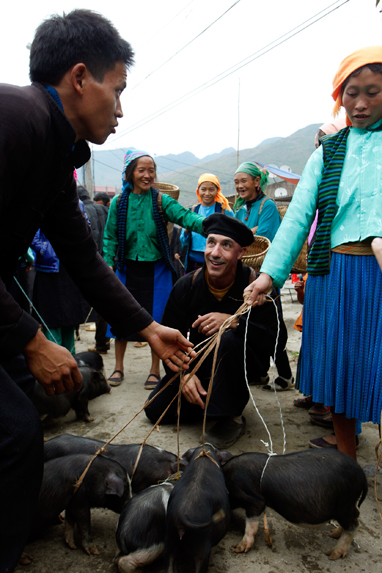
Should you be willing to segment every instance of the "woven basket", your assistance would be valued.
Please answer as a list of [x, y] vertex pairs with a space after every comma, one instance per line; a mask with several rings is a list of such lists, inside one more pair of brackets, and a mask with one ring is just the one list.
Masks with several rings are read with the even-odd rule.
[[243, 264], [251, 267], [257, 270], [259, 270], [264, 260], [266, 254], [271, 244], [269, 240], [265, 237], [259, 236], [254, 236], [254, 241], [246, 250], [246, 254], [242, 258]]
[[[306, 273], [307, 267], [306, 256], [307, 258], [307, 241], [305, 241], [301, 251], [294, 264], [291, 272], [298, 273]], [[277, 208], [282, 220], [289, 206], [282, 206]]]
[[156, 182], [155, 181], [154, 188], [172, 197], [173, 199], [178, 200], [180, 191], [179, 189], [180, 188], [175, 185], [166, 183]]

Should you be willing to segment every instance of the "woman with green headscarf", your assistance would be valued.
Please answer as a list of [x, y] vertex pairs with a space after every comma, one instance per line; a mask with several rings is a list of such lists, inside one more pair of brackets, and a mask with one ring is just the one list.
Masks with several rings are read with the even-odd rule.
[[234, 183], [238, 197], [234, 207], [235, 217], [250, 227], [253, 233], [267, 238], [272, 241], [281, 223], [281, 219], [276, 206], [273, 200], [266, 196], [264, 192], [268, 182], [268, 171], [261, 171], [254, 163], [248, 162], [243, 162], [235, 172]]

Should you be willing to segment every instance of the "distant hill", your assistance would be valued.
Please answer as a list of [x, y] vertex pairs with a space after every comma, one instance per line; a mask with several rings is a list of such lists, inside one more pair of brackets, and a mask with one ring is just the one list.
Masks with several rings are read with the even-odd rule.
[[[187, 151], [179, 154], [170, 154], [162, 156], [154, 156], [157, 164], [158, 181], [169, 183], [179, 186], [181, 191], [179, 200], [182, 205], [189, 205], [195, 202], [196, 197], [195, 192], [199, 176], [203, 173], [208, 172], [214, 173], [219, 177], [223, 193], [227, 196], [234, 193], [233, 177], [237, 164], [237, 154], [235, 148], [227, 148], [218, 153], [209, 155], [201, 159], [197, 158], [193, 153]], [[301, 174], [309, 157], [314, 150], [314, 136], [321, 124], [312, 124], [284, 138], [276, 137], [266, 139], [256, 147], [240, 150], [239, 161], [259, 161], [266, 164], [272, 163], [278, 166], [288, 165], [294, 173]], [[106, 151], [100, 150], [93, 151], [93, 173], [95, 185], [121, 188], [121, 174], [125, 148]], [[79, 170], [79, 182], [83, 181], [82, 170]]]
[[[313, 124], [299, 130], [286, 138], [272, 138], [253, 148], [240, 150], [239, 162], [248, 161], [259, 161], [266, 164], [272, 163], [278, 166], [288, 165], [294, 173], [301, 174], [307, 161], [314, 149], [314, 136], [321, 124]], [[165, 180], [165, 182], [177, 185], [181, 191], [179, 201], [184, 205], [189, 205], [195, 202], [196, 197], [195, 192], [199, 175], [205, 172], [215, 173], [219, 178], [224, 195], [228, 196], [234, 193], [233, 177], [237, 166], [237, 155], [236, 151], [209, 161], [197, 163], [193, 167], [178, 169], [176, 173], [166, 173], [163, 179], [159, 170], [158, 180]]]
[[[92, 154], [92, 168], [95, 185], [121, 188], [121, 177], [124, 157], [126, 148], [111, 150], [94, 150]], [[154, 156], [157, 166], [157, 172], [163, 175], [170, 172], [174, 172], [211, 160], [218, 158], [230, 153], [235, 152], [234, 148], [227, 148], [218, 153], [212, 154], [201, 159], [197, 157], [192, 153], [187, 151], [180, 154], [170, 154], [162, 156]], [[83, 171], [81, 168], [78, 172], [80, 182], [83, 182]]]

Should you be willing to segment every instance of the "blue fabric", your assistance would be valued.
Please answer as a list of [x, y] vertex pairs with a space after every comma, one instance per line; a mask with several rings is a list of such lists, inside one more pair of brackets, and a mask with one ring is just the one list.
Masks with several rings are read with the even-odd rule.
[[45, 236], [43, 232], [39, 229], [36, 234], [31, 244], [31, 247], [36, 254], [35, 265], [36, 270], [49, 273], [59, 273], [59, 260], [51, 244]]
[[[153, 277], [147, 277], [145, 286], [140, 293], [141, 294], [144, 289], [148, 294], [145, 300], [149, 304], [143, 304], [143, 300], [139, 301], [139, 292], [135, 293], [137, 299], [146, 309], [152, 316], [155, 321], [160, 323], [168, 298], [173, 286], [172, 274], [164, 259], [160, 259], [154, 263], [150, 263], [153, 265]], [[126, 271], [126, 264], [121, 272], [117, 267], [116, 273], [117, 277], [125, 286], [129, 287], [129, 282]], [[106, 335], [108, 337], [117, 338], [111, 331], [110, 325], [108, 325]], [[136, 262], [141, 266], [149, 264], [144, 262]], [[137, 339], [137, 337], [132, 337], [128, 339]]]
[[44, 86], [47, 91], [51, 96], [54, 100], [61, 110], [63, 113], [64, 111], [64, 109], [58, 93], [56, 89], [53, 87], [44, 85]]
[[309, 276], [307, 280], [304, 303], [300, 391], [306, 395], [313, 394], [313, 401], [334, 407], [336, 413], [345, 413], [347, 418], [356, 418], [361, 422], [380, 422], [382, 400], [382, 274], [374, 256], [360, 256], [332, 253], [330, 274], [319, 276]]
[[281, 223], [281, 218], [277, 209], [276, 205], [273, 200], [269, 198], [264, 202], [262, 210], [259, 217], [260, 206], [265, 196], [260, 195], [257, 201], [252, 203], [249, 214], [246, 203], [236, 211], [234, 216], [241, 221], [247, 226], [252, 229], [258, 225], [258, 228], [255, 235], [263, 236], [267, 238], [272, 242]]

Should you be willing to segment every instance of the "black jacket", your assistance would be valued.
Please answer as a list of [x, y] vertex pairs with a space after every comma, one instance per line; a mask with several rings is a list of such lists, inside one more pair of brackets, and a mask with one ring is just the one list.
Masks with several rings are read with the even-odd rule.
[[41, 228], [51, 243], [72, 278], [92, 306], [111, 324], [116, 335], [121, 338], [148, 326], [152, 320], [148, 313], [132, 297], [99, 255], [90, 230], [79, 208], [73, 168], [82, 166], [90, 157], [89, 145], [83, 140], [75, 141], [76, 135], [72, 125], [42, 85], [37, 83], [30, 86], [22, 87], [0, 84], [0, 321], [0, 358], [11, 357], [19, 353], [37, 331], [38, 323], [20, 308], [8, 291], [19, 257], [26, 252], [37, 230]]
[[[208, 288], [205, 278], [205, 263], [201, 269], [188, 274], [178, 280], [172, 290], [163, 315], [162, 324], [178, 329], [185, 335], [190, 331], [190, 341], [196, 345], [205, 340], [206, 336], [190, 326], [199, 316], [214, 312], [224, 313], [234, 315], [243, 302], [243, 291], [254, 278], [251, 274], [251, 268], [244, 266], [239, 260], [234, 284], [221, 301], [218, 301]], [[256, 345], [257, 349], [265, 353], [269, 358], [273, 353], [277, 332], [277, 317], [274, 305], [270, 302], [258, 307], [253, 308], [250, 313], [248, 333], [248, 343]], [[236, 335], [244, 340], [247, 315], [240, 318], [238, 327], [234, 331]], [[279, 298], [276, 303], [279, 314]], [[273, 288], [272, 297], [277, 293]]]

